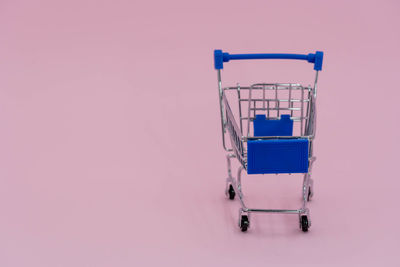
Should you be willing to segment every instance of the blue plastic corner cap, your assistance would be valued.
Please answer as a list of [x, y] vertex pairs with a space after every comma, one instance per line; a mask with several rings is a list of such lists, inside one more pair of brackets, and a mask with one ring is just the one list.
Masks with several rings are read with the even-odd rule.
[[214, 65], [215, 69], [223, 69], [223, 62], [229, 62], [230, 60], [229, 53], [224, 52], [221, 50], [214, 50]]
[[321, 51], [316, 51], [315, 55], [314, 70], [319, 71], [323, 70], [322, 69], [323, 61], [323, 57], [324, 53]]
[[222, 50], [214, 50], [214, 65], [215, 69], [223, 69], [223, 54]]

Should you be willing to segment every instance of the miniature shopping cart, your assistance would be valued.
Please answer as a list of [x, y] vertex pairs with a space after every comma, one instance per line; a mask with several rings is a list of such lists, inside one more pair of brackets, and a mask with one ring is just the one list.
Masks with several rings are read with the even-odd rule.
[[[323, 52], [318, 51], [307, 55], [299, 54], [231, 54], [218, 50], [214, 50], [214, 64], [218, 74], [218, 83], [223, 147], [227, 152], [228, 174], [225, 193], [229, 199], [234, 199], [237, 193], [241, 204], [239, 211], [239, 227], [244, 233], [249, 228], [250, 224], [249, 218], [251, 213], [261, 212], [272, 213], [299, 214], [299, 226], [302, 231], [307, 232], [311, 224], [309, 210], [306, 205], [311, 199], [314, 193], [311, 172], [312, 165], [315, 160], [313, 153], [313, 141], [315, 136], [316, 100], [318, 72], [322, 70]], [[296, 83], [259, 83], [248, 86], [237, 85], [232, 87], [222, 87], [221, 72], [224, 63], [233, 60], [249, 60], [252, 59], [285, 59], [304, 60], [314, 64], [315, 76], [314, 86], [306, 86]], [[255, 209], [249, 208], [244, 204], [241, 182], [241, 174], [244, 169], [249, 174], [279, 174], [284, 173], [288, 174], [299, 173], [304, 175], [302, 190], [303, 203], [300, 209]], [[236, 179], [232, 176], [231, 167], [231, 158], [237, 158], [240, 164]], [[231, 147], [226, 146], [225, 133], [229, 133]], [[230, 105], [234, 100], [237, 110], [231, 109]]]

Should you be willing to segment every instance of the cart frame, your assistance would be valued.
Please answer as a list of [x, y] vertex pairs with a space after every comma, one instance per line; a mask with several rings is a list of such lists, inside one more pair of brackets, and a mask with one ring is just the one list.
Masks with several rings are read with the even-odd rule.
[[[226, 152], [228, 175], [226, 182], [225, 194], [230, 199], [234, 199], [237, 193], [241, 206], [239, 210], [239, 227], [244, 233], [250, 226], [250, 213], [268, 213], [297, 214], [299, 218], [299, 228], [306, 233], [311, 225], [310, 214], [307, 203], [314, 196], [314, 183], [311, 177], [312, 166], [316, 159], [313, 155], [313, 141], [315, 137], [316, 123], [316, 105], [318, 74], [322, 69], [323, 52], [318, 51], [314, 54], [303, 55], [297, 54], [231, 54], [218, 50], [214, 50], [214, 62], [217, 73], [223, 148]], [[303, 173], [302, 196], [302, 206], [298, 209], [268, 209], [248, 208], [243, 199], [242, 184], [242, 172], [247, 169], [247, 142], [253, 140], [277, 140], [280, 139], [308, 139], [308, 164], [307, 171]], [[299, 84], [289, 83], [259, 83], [246, 87], [241, 86], [227, 87], [222, 87], [221, 71], [223, 67], [223, 63], [232, 60], [247, 60], [250, 59], [286, 59], [305, 60], [314, 64], [315, 76], [314, 85], [305, 87]], [[271, 136], [256, 136], [251, 134], [252, 122], [256, 117], [257, 112], [265, 113], [267, 120], [279, 120], [280, 112], [289, 113], [292, 121], [299, 126], [299, 135]], [[228, 101], [227, 92], [237, 92], [238, 110], [239, 114], [237, 123]], [[231, 158], [236, 158], [241, 164], [237, 171], [237, 179], [232, 175]], [[251, 97], [257, 90], [261, 90], [263, 97], [255, 98]], [[287, 91], [288, 95], [283, 99], [277, 96], [279, 91]], [[232, 147], [227, 147], [225, 135], [228, 131]], [[295, 90], [301, 91], [301, 97], [292, 97]], [[275, 97], [269, 98], [265, 95], [267, 91], [273, 92]], [[243, 104], [247, 104], [245, 117]], [[288, 107], [282, 107], [280, 103], [286, 103]], [[299, 107], [293, 106], [297, 101]], [[257, 108], [257, 103], [263, 104]], [[276, 116], [271, 115], [274, 111]], [[299, 115], [294, 117], [295, 113]]]

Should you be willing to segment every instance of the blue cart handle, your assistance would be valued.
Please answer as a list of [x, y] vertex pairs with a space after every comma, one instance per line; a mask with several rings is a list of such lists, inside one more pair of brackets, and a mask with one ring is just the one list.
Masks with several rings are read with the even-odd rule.
[[314, 53], [307, 54], [309, 55], [303, 54], [230, 54], [221, 50], [214, 50], [214, 63], [215, 69], [223, 69], [223, 62], [228, 62], [231, 60], [239, 60], [262, 59], [283, 59], [304, 60], [310, 63], [314, 63], [314, 70], [318, 71], [322, 71], [323, 56], [323, 52], [317, 51], [313, 54]]

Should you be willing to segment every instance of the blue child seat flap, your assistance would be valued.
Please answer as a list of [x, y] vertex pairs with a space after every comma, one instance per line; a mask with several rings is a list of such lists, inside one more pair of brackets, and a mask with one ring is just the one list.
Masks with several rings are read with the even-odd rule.
[[259, 114], [261, 115], [256, 115], [256, 117], [254, 121], [253, 120], [254, 132], [254, 136], [292, 136], [293, 128], [293, 120], [291, 120], [290, 115], [281, 115], [280, 119], [278, 120], [267, 120], [265, 115], [263, 114]]

